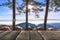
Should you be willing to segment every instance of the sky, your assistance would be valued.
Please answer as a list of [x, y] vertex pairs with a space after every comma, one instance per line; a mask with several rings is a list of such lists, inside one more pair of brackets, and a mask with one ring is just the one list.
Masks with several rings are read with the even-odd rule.
[[[9, 8], [5, 6], [3, 7], [4, 6], [0, 6], [0, 24], [7, 24], [5, 25], [9, 24], [7, 25], [12, 24], [12, 16], [13, 18], [12, 14], [12, 10]], [[44, 23], [44, 19], [43, 21], [45, 14], [45, 7], [43, 7], [44, 9], [44, 11], [39, 13], [38, 14], [40, 18], [35, 18], [35, 14], [34, 13], [30, 13], [28, 18], [29, 22], [29, 23], [38, 24]], [[59, 19], [60, 15], [60, 12], [55, 12], [51, 11], [51, 13], [50, 11], [48, 15], [48, 19], [47, 23], [60, 23], [60, 17]], [[16, 24], [20, 23], [25, 22], [26, 18], [25, 20], [25, 14], [23, 13], [19, 15], [16, 15], [16, 21], [17, 19]], [[0, 4], [8, 1], [6, 0], [0, 0]], [[22, 4], [22, 0], [15, 0], [20, 4]], [[37, 0], [37, 2], [44, 2], [46, 0]], [[16, 9], [16, 13], [19, 13], [17, 11]]]

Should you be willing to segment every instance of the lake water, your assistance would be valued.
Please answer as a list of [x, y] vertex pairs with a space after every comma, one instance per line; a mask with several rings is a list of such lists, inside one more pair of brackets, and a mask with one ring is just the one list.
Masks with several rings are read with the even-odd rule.
[[[41, 24], [45, 22], [42, 20], [38, 21], [29, 21], [27, 22], [32, 23], [38, 25], [36, 24]], [[12, 25], [12, 21], [0, 21], [0, 24]], [[47, 23], [60, 23], [60, 20], [48, 20]], [[23, 23], [26, 21], [16, 21], [16, 24]]]

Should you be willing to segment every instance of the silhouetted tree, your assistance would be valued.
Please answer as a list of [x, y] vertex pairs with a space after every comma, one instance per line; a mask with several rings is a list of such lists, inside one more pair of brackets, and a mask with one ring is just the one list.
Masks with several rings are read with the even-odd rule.
[[1, 4], [0, 5], [1, 6], [8, 6], [9, 9], [10, 7], [13, 11], [13, 31], [15, 27], [15, 19], [16, 21], [15, 16], [16, 18], [15, 13], [16, 15], [15, 10], [15, 0], [10, 1], [12, 0], [10, 0], [6, 0], [9, 1]]
[[40, 3], [33, 0], [23, 0], [23, 2], [17, 9], [19, 13], [26, 13], [26, 29], [28, 29], [28, 13], [31, 12], [35, 13], [38, 19], [40, 17], [38, 16], [40, 15], [36, 14], [40, 12], [44, 10], [40, 8], [42, 8], [42, 5], [45, 6], [43, 3]]
[[47, 20], [48, 14], [49, 6], [49, 2], [51, 1], [51, 6], [50, 4], [51, 8], [55, 6], [59, 6], [58, 7], [60, 6], [59, 3], [60, 0], [51, 0], [46, 0], [46, 10], [45, 14], [44, 25], [44, 30], [46, 30]]
[[[23, 0], [23, 3], [17, 7], [18, 12], [21, 13], [26, 13], [26, 29], [28, 29], [28, 12], [32, 12], [36, 14], [37, 17], [39, 17], [39, 15], [35, 13], [38, 13], [44, 10], [40, 8], [42, 7], [40, 6], [45, 6], [45, 4], [38, 2], [37, 2], [33, 0]], [[0, 5], [1, 6], [8, 6], [9, 8], [13, 8], [13, 23], [14, 27], [13, 28], [15, 27], [15, 7], [13, 7], [12, 4], [15, 6], [15, 1], [11, 2], [12, 1], [8, 0], [8, 2], [4, 3], [1, 4], [3, 5]], [[48, 10], [49, 0], [46, 0], [46, 11], [44, 23], [44, 28], [46, 31], [46, 26], [47, 20]], [[29, 7], [30, 4], [32, 7], [31, 9], [27, 7]]]
[[15, 16], [16, 18], [15, 13], [16, 15], [15, 8], [15, 1], [17, 0], [12, 0], [13, 2], [13, 31], [15, 28], [15, 20], [16, 22]]
[[46, 30], [47, 20], [48, 14], [49, 4], [49, 0], [46, 0], [46, 10], [45, 14], [44, 25], [44, 30]]

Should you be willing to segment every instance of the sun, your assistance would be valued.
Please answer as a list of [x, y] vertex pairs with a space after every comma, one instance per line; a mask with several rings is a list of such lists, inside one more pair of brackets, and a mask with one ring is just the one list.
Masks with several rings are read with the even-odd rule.
[[28, 5], [28, 9], [32, 10], [33, 6], [32, 5]]

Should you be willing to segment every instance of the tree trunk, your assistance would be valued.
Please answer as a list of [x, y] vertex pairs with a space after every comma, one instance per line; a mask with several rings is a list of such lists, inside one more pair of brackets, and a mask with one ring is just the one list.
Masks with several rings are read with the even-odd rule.
[[15, 27], [15, 0], [11, 0], [13, 1], [13, 31]]
[[28, 0], [26, 0], [26, 30], [28, 30]]
[[44, 25], [44, 29], [45, 31], [47, 26], [47, 22], [48, 12], [49, 4], [49, 0], [46, 0], [46, 10], [45, 14]]

